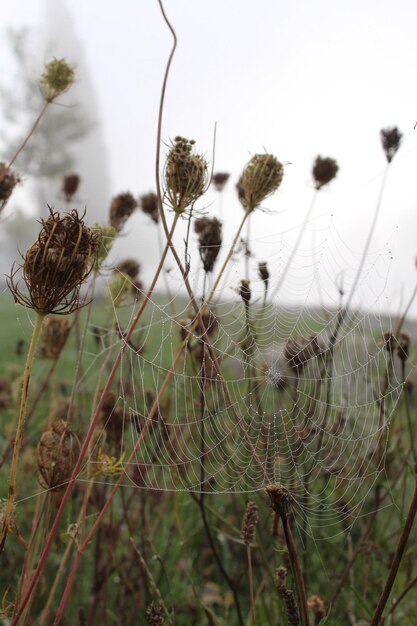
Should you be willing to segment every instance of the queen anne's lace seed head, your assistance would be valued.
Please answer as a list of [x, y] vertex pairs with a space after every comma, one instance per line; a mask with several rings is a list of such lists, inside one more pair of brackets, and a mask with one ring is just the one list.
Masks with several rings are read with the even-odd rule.
[[246, 166], [239, 182], [241, 186], [241, 192], [238, 185], [239, 198], [243, 191], [244, 203], [242, 198], [241, 200], [245, 207], [249, 207], [249, 210], [253, 210], [277, 190], [282, 181], [284, 172], [283, 166], [273, 155], [267, 154], [257, 154], [252, 157]]
[[204, 157], [194, 152], [194, 141], [186, 139], [182, 137], [176, 137], [167, 158], [165, 166], [165, 184], [167, 197], [172, 208], [175, 212], [181, 214], [184, 210], [195, 202], [204, 192], [206, 188], [208, 179], [208, 168], [207, 163]]

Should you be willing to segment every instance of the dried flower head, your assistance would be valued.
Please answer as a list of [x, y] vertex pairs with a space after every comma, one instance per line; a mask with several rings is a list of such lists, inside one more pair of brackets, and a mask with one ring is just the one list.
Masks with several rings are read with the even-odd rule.
[[130, 257], [121, 263], [116, 267], [116, 271], [124, 274], [128, 276], [129, 278], [134, 279], [137, 277], [140, 271], [140, 263], [136, 260]]
[[387, 159], [388, 163], [390, 163], [398, 150], [400, 146], [402, 138], [402, 134], [397, 127], [393, 127], [380, 130], [380, 134], [382, 145], [383, 150]]
[[79, 175], [75, 173], [71, 173], [64, 176], [62, 180], [62, 192], [67, 202], [71, 201], [76, 193], [78, 189], [81, 180]]
[[182, 213], [186, 208], [194, 203], [204, 192], [207, 184], [208, 174], [208, 168], [207, 163], [204, 157], [194, 152], [194, 141], [180, 137], [176, 137], [167, 158], [165, 166], [165, 183], [167, 196], [171, 206], [176, 213]]
[[97, 272], [99, 270], [102, 264], [107, 257], [112, 247], [114, 240], [117, 235], [117, 231], [114, 227], [110, 226], [100, 226], [99, 224], [95, 224], [92, 229], [96, 236], [98, 243], [98, 249], [97, 253], [96, 262], [94, 268]]
[[320, 622], [325, 616], [324, 602], [316, 595], [313, 595], [308, 599], [307, 604], [308, 608], [312, 611], [315, 620], [314, 622], [315, 626], [317, 626]]
[[15, 187], [20, 181], [20, 177], [11, 170], [5, 163], [1, 162], [0, 165], [0, 196], [1, 210], [5, 205], [10, 197]]
[[316, 336], [309, 336], [311, 337], [290, 338], [285, 345], [284, 356], [290, 368], [298, 374], [301, 372], [301, 371], [309, 361], [320, 354], [320, 347]]
[[33, 309], [42, 314], [54, 313], [59, 314], [67, 314], [80, 307], [80, 288], [92, 270], [96, 260], [98, 247], [98, 238], [93, 231], [85, 226], [83, 219], [76, 210], [60, 215], [49, 207], [50, 213], [49, 217], [40, 221], [42, 228], [37, 240], [28, 250], [23, 258], [23, 278], [28, 291], [28, 295], [21, 293], [15, 281], [18, 270], [13, 270], [8, 280], [8, 285], [12, 292], [17, 303]]
[[215, 262], [219, 253], [222, 242], [222, 223], [216, 218], [201, 217], [195, 221], [194, 225], [195, 231], [198, 235], [199, 243], [199, 251], [200, 257], [203, 263], [204, 272], [212, 272], [214, 267]]
[[245, 544], [249, 545], [253, 543], [258, 522], [258, 509], [256, 503], [250, 501], [247, 505], [242, 523], [241, 530], [241, 537]]
[[159, 605], [157, 605], [152, 602], [146, 609], [145, 615], [148, 623], [152, 626], [165, 626], [166, 622], [164, 618], [164, 613], [162, 607]]
[[70, 325], [68, 319], [61, 317], [49, 317], [43, 320], [40, 342], [41, 357], [43, 358], [58, 359], [70, 333]]
[[79, 453], [79, 443], [77, 438], [66, 421], [59, 419], [52, 424], [51, 428], [45, 431], [42, 435], [39, 442], [37, 450], [37, 461], [40, 474], [39, 481], [44, 488], [60, 491], [66, 488], [66, 483], [70, 478]]
[[268, 286], [270, 274], [266, 262], [259, 262], [258, 267], [258, 274], [260, 278], [264, 282], [266, 287]]
[[245, 199], [245, 205], [252, 210], [259, 206], [263, 201], [277, 190], [282, 181], [284, 172], [283, 166], [273, 155], [267, 154], [258, 154], [253, 156], [245, 167], [242, 175], [241, 182]]
[[54, 59], [46, 65], [44, 71], [39, 81], [42, 93], [47, 102], [51, 102], [70, 88], [74, 81], [75, 76], [74, 69], [70, 67], [64, 59]]
[[231, 174], [227, 173], [219, 172], [212, 175], [212, 182], [216, 190], [221, 192], [224, 188]]
[[269, 498], [269, 502], [271, 507], [274, 512], [279, 514], [283, 518], [287, 518], [289, 511], [289, 493], [287, 489], [278, 483], [269, 485], [264, 489]]
[[151, 218], [155, 223], [159, 223], [159, 217], [158, 198], [156, 194], [152, 192], [141, 196], [139, 200], [141, 210]]
[[294, 592], [286, 588], [287, 568], [281, 566], [276, 569], [275, 576], [275, 583], [279, 596], [281, 597], [285, 604], [288, 622], [289, 626], [297, 626], [300, 624], [297, 604], [294, 596]]
[[246, 280], [247, 279], [242, 279], [241, 282], [238, 292], [242, 300], [246, 307], [248, 305], [251, 299], [252, 292], [251, 291], [250, 285], [250, 281]]
[[112, 227], [116, 229], [117, 233], [121, 231], [126, 221], [133, 213], [138, 206], [137, 202], [133, 195], [129, 192], [123, 192], [114, 197], [111, 203], [109, 215], [109, 222]]
[[336, 177], [339, 168], [338, 167], [337, 163], [334, 159], [327, 157], [323, 159], [319, 154], [316, 159], [312, 170], [312, 174], [315, 182], [315, 186], [318, 191], [320, 189], [327, 184]]

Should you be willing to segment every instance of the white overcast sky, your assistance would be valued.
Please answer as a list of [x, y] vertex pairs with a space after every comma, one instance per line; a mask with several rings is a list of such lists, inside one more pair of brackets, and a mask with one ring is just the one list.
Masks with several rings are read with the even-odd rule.
[[[198, 148], [211, 160], [214, 123], [218, 123], [215, 169], [229, 171], [232, 177], [223, 201], [222, 217], [225, 224], [225, 240], [229, 240], [242, 210], [235, 200], [234, 185], [249, 155], [266, 150], [289, 164], [280, 192], [265, 204], [277, 214], [253, 216], [252, 233], [257, 260], [267, 260], [277, 272], [282, 265], [312, 196], [311, 166], [316, 154], [337, 158], [340, 168], [337, 179], [320, 194], [311, 226], [303, 241], [290, 282], [282, 294], [291, 300], [311, 289], [311, 269], [317, 261], [327, 302], [335, 301], [333, 282], [337, 272], [346, 270], [348, 282], [352, 278], [372, 217], [385, 162], [379, 139], [380, 128], [397, 125], [405, 136], [390, 173], [378, 228], [373, 239], [361, 304], [399, 307], [401, 290], [406, 301], [417, 279], [414, 262], [417, 252], [417, 105], [417, 3], [412, 0], [296, 0], [165, 0], [164, 4], [179, 39], [167, 90], [163, 135], [165, 141], [178, 134], [196, 139]], [[97, 92], [99, 111], [109, 155], [110, 185], [113, 194], [129, 189], [139, 194], [154, 189], [154, 167], [157, 109], [162, 78], [172, 39], [162, 19], [157, 0], [66, 0], [66, 8], [71, 12]], [[0, 0], [1, 28], [26, 26], [37, 28], [45, 21], [45, 0]], [[134, 240], [126, 238], [126, 245], [131, 251], [143, 246], [146, 256], [153, 258], [143, 238], [149, 227], [145, 224]], [[209, 194], [204, 206], [216, 212], [215, 194]], [[313, 257], [311, 246], [313, 229], [318, 250]], [[8, 70], [1, 62], [1, 73]]]

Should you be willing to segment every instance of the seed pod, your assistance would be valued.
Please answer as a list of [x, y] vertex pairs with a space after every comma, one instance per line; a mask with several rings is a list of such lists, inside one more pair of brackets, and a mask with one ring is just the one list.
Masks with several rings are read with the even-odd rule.
[[9, 199], [13, 191], [15, 186], [20, 182], [20, 177], [11, 170], [5, 163], [1, 162], [0, 165], [0, 201], [1, 205], [0, 212], [4, 207]]
[[125, 192], [119, 194], [113, 198], [110, 208], [109, 217], [110, 225], [118, 232], [120, 232], [128, 218], [133, 214], [138, 205], [137, 201], [130, 192]]
[[39, 480], [43, 488], [59, 491], [64, 490], [67, 482], [71, 476], [73, 469], [79, 453], [79, 443], [77, 438], [66, 421], [60, 419], [54, 422], [51, 427], [43, 433], [40, 439], [37, 450], [37, 459], [40, 475]]
[[73, 68], [70, 67], [64, 59], [56, 59], [56, 58], [44, 66], [46, 67], [39, 81], [41, 90], [44, 97], [47, 102], [51, 102], [64, 92], [67, 91], [74, 81], [75, 75]]
[[199, 236], [199, 249], [200, 257], [203, 263], [204, 272], [213, 272], [214, 264], [220, 251], [222, 240], [222, 235], [221, 231], [222, 225], [220, 221], [215, 218], [202, 217], [202, 218], [196, 220], [194, 224], [195, 231]]
[[381, 141], [383, 150], [387, 159], [388, 163], [390, 163], [398, 150], [400, 146], [402, 138], [402, 134], [397, 127], [382, 129], [380, 132]]
[[159, 219], [158, 198], [156, 194], [151, 192], [142, 196], [141, 196], [139, 201], [141, 210], [146, 214], [156, 223], [158, 223]]
[[282, 182], [284, 172], [283, 166], [273, 155], [267, 154], [257, 154], [252, 157], [246, 166], [243, 172], [241, 182], [245, 199], [245, 205], [249, 207], [251, 211], [261, 204], [264, 200], [275, 192]]
[[256, 503], [250, 501], [247, 505], [246, 509], [242, 523], [241, 532], [241, 537], [245, 544], [249, 545], [253, 543], [258, 522], [258, 509]]
[[259, 262], [258, 267], [258, 274], [260, 278], [264, 282], [266, 287], [268, 286], [270, 274], [267, 267], [267, 263], [265, 262]]
[[54, 359], [58, 358], [67, 340], [70, 330], [70, 324], [66, 318], [58, 317], [49, 317], [43, 320], [40, 342], [41, 357], [47, 359], [47, 358]]
[[194, 203], [204, 192], [207, 184], [208, 172], [207, 162], [202, 155], [196, 154], [193, 151], [194, 142], [181, 137], [176, 137], [167, 158], [165, 166], [165, 183], [167, 196], [173, 210], [177, 213], [182, 214], [186, 208]]
[[241, 283], [238, 292], [245, 306], [248, 306], [249, 302], [250, 302], [252, 293], [250, 287], [250, 281], [243, 279], [242, 278]]
[[216, 190], [221, 192], [224, 188], [231, 174], [219, 172], [212, 175], [212, 182]]
[[312, 174], [315, 182], [315, 186], [318, 191], [320, 189], [327, 184], [336, 177], [339, 168], [336, 161], [330, 157], [323, 158], [319, 155], [316, 159], [312, 170]]
[[33, 309], [42, 314], [54, 313], [59, 314], [67, 314], [80, 307], [80, 288], [92, 270], [96, 260], [99, 242], [97, 236], [91, 229], [86, 227], [83, 221], [75, 210], [65, 214], [61, 217], [58, 212], [53, 212], [50, 207], [50, 216], [45, 220], [41, 220], [42, 228], [37, 240], [28, 250], [23, 258], [23, 278], [29, 294], [22, 294], [14, 280], [19, 269], [13, 270], [8, 279], [8, 285], [12, 292], [17, 303]]
[[81, 180], [79, 175], [75, 173], [70, 173], [63, 177], [62, 184], [62, 192], [67, 202], [71, 201], [78, 189]]

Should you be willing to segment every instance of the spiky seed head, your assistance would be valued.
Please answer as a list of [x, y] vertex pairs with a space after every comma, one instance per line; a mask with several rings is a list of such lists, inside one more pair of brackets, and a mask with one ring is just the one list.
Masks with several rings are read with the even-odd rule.
[[241, 282], [238, 292], [242, 300], [245, 305], [248, 305], [251, 299], [252, 292], [251, 291], [250, 285], [250, 281], [246, 280], [247, 279], [242, 279]]
[[155, 223], [159, 223], [159, 217], [158, 198], [156, 194], [152, 192], [142, 195], [139, 200], [140, 207], [143, 212], [148, 215]]
[[180, 137], [176, 137], [170, 150], [167, 157], [164, 174], [166, 191], [167, 197], [172, 208], [175, 212], [179, 214], [183, 213], [185, 209], [194, 203], [204, 192], [207, 184], [208, 176], [208, 168], [207, 163], [204, 157], [194, 152], [194, 141]]
[[159, 605], [157, 605], [152, 602], [147, 608], [145, 614], [147, 622], [152, 626], [164, 626], [165, 624], [163, 608]]
[[396, 126], [391, 128], [387, 128], [380, 131], [380, 136], [383, 150], [387, 159], [388, 163], [390, 163], [398, 150], [400, 146], [402, 139], [402, 134]]
[[5, 163], [1, 162], [0, 165], [0, 212], [9, 199], [16, 185], [20, 182], [20, 178], [12, 169], [8, 167]]
[[317, 626], [320, 622], [325, 616], [325, 612], [324, 603], [321, 598], [316, 595], [312, 595], [307, 602], [308, 609], [312, 611], [315, 620], [314, 624]]
[[212, 175], [212, 182], [216, 190], [221, 192], [224, 188], [231, 174], [223, 172], [219, 172]]
[[258, 509], [256, 503], [250, 501], [247, 505], [242, 523], [241, 530], [241, 537], [245, 544], [249, 545], [253, 543], [255, 537], [256, 529], [258, 522]]
[[67, 314], [80, 307], [80, 289], [95, 265], [99, 244], [97, 236], [92, 229], [85, 226], [83, 219], [76, 210], [61, 215], [49, 206], [50, 214], [48, 218], [40, 220], [42, 227], [37, 240], [28, 250], [23, 258], [23, 279], [26, 285], [28, 293], [23, 295], [15, 281], [19, 268], [13, 269], [11, 274], [8, 278], [8, 285], [12, 292], [16, 302], [43, 314], [55, 313], [60, 314]]
[[320, 189], [335, 178], [339, 169], [336, 160], [329, 157], [322, 157], [318, 155], [313, 166], [312, 173], [313, 178], [315, 182], [315, 186], [318, 191]]
[[261, 204], [264, 200], [275, 192], [282, 182], [284, 171], [283, 166], [273, 155], [267, 154], [257, 154], [252, 157], [244, 169], [241, 180], [241, 185], [243, 190], [245, 201], [244, 207], [248, 207], [251, 211]]
[[39, 442], [37, 450], [37, 461], [40, 474], [39, 481], [44, 488], [60, 491], [64, 490], [67, 482], [71, 476], [74, 467], [79, 453], [79, 443], [69, 424], [65, 420], [59, 419], [54, 422], [42, 435]]
[[71, 201], [76, 193], [78, 189], [81, 180], [79, 175], [75, 173], [71, 173], [64, 176], [62, 180], [62, 192], [67, 202]]
[[123, 192], [114, 197], [111, 203], [109, 215], [109, 223], [117, 232], [121, 231], [127, 219], [131, 216], [138, 206], [137, 202], [133, 195], [129, 192]]
[[200, 257], [203, 263], [204, 272], [212, 272], [214, 267], [215, 262], [219, 253], [222, 242], [222, 223], [216, 218], [203, 217], [196, 220], [194, 224], [195, 231], [198, 235], [199, 245], [199, 251]]
[[70, 325], [68, 319], [61, 317], [48, 317], [44, 319], [42, 326], [40, 342], [40, 353], [42, 358], [49, 359], [58, 359], [70, 333]]
[[73, 83], [75, 78], [75, 73], [73, 68], [69, 66], [65, 59], [57, 59], [55, 58], [46, 65], [39, 82], [42, 93], [47, 102], [52, 102], [60, 95], [68, 90]]

